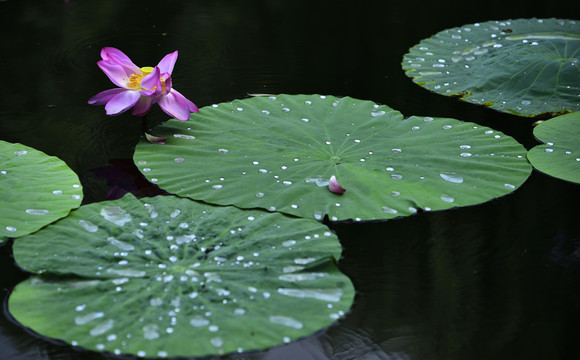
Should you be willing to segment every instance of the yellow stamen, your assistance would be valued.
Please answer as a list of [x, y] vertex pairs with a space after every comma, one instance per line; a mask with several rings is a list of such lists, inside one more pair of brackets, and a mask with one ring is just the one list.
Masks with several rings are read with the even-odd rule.
[[149, 74], [154, 71], [154, 68], [152, 67], [142, 67], [141, 70], [143, 72], [143, 76], [145, 76]]
[[[143, 78], [154, 71], [154, 67], [143, 67], [140, 70], [143, 72], [140, 74], [134, 73], [129, 77], [127, 87], [131, 89], [140, 89], [141, 85], [141, 82]], [[162, 92], [165, 92], [166, 88], [165, 85], [165, 81], [164, 79], [160, 79], [162, 86]], [[148, 89], [151, 90], [155, 90], [156, 86], [152, 89]]]

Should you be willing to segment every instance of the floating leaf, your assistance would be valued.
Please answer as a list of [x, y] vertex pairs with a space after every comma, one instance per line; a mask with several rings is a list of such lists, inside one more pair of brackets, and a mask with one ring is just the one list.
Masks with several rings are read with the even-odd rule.
[[534, 135], [545, 144], [536, 146], [529, 151], [527, 156], [532, 165], [538, 170], [555, 177], [573, 182], [580, 183], [580, 112], [570, 113], [543, 122], [534, 129]]
[[14, 244], [14, 257], [21, 267], [39, 275], [17, 285], [9, 300], [9, 310], [20, 323], [43, 335], [93, 350], [152, 357], [197, 356], [267, 348], [306, 336], [332, 324], [348, 310], [353, 300], [354, 290], [349, 279], [336, 268], [332, 259], [340, 257], [341, 247], [335, 235], [325, 226], [313, 220], [302, 219], [256, 210], [246, 211], [231, 207], [217, 207], [171, 196], [137, 199], [130, 194], [121, 199], [83, 206], [65, 218], [32, 235], [23, 237]]
[[524, 116], [547, 116], [580, 110], [580, 24], [572, 20], [546, 19], [520, 19], [503, 21], [492, 21], [467, 25], [442, 31], [412, 47], [404, 57], [402, 65], [408, 76], [428, 90], [447, 96], [455, 96], [472, 103], [488, 106], [496, 110]]
[[[509, 193], [522, 184], [532, 170], [525, 157], [526, 150], [512, 138], [489, 128], [452, 119], [413, 116], [406, 119], [398, 112], [388, 107], [357, 99], [312, 95], [280, 95], [268, 97], [256, 97], [206, 107], [189, 122], [169, 121], [153, 131], [168, 139], [164, 145], [139, 142], [133, 159], [146, 177], [169, 192], [216, 204], [231, 204], [245, 208], [262, 208], [321, 220], [327, 213], [331, 220], [353, 219], [358, 220], [385, 219], [414, 214], [418, 209], [435, 210], [480, 203]], [[342, 195], [329, 191], [329, 181], [333, 174], [346, 191]]]
[[78, 207], [81, 203], [83, 194], [78, 176], [61, 160], [55, 157], [49, 156], [42, 152], [21, 144], [5, 142], [0, 140], [0, 202], [0, 242], [8, 237], [18, 237], [31, 233], [48, 224], [67, 215], [71, 209]]

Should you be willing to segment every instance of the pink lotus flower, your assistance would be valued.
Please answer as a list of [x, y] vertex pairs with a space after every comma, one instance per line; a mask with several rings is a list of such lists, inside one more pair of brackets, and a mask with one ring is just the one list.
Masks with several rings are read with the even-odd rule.
[[178, 51], [168, 54], [154, 67], [138, 67], [120, 50], [110, 47], [104, 47], [101, 52], [102, 61], [96, 62], [101, 69], [118, 88], [109, 89], [99, 93], [89, 99], [88, 103], [94, 105], [105, 105], [106, 115], [115, 115], [133, 108], [132, 114], [136, 116], [143, 116], [149, 111], [153, 103], [158, 103], [163, 111], [174, 118], [185, 121], [189, 119], [191, 112], [199, 112], [197, 106], [172, 87], [171, 74], [178, 56]]

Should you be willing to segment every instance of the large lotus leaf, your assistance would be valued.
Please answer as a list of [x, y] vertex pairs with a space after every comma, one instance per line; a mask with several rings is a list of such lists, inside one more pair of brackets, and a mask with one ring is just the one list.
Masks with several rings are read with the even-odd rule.
[[332, 324], [348, 310], [353, 300], [354, 290], [350, 280], [337, 269], [333, 262], [340, 257], [341, 247], [335, 235], [325, 226], [314, 220], [293, 218], [277, 213], [207, 205], [171, 196], [137, 199], [130, 194], [121, 199], [83, 206], [65, 218], [36, 233], [21, 238], [14, 245], [14, 256], [20, 267], [39, 275], [18, 285], [9, 298], [9, 311], [19, 322], [43, 335], [93, 350], [153, 357], [196, 356], [266, 348], [308, 335]]
[[529, 160], [535, 168], [549, 175], [573, 182], [580, 183], [580, 112], [576, 112], [569, 114], [560, 116], [541, 123], [534, 130], [534, 135], [545, 144], [536, 146], [529, 151], [527, 156]]
[[71, 209], [76, 208], [81, 204], [83, 193], [78, 177], [62, 160], [21, 144], [0, 141], [0, 242], [8, 237], [18, 237], [31, 233], [48, 224], [67, 215]]
[[[414, 116], [406, 119], [398, 112], [388, 107], [357, 99], [312, 95], [279, 95], [267, 97], [257, 97], [205, 107], [188, 122], [172, 120], [154, 129], [154, 133], [168, 138], [165, 144], [152, 144], [144, 141], [137, 145], [134, 160], [144, 175], [169, 192], [216, 204], [232, 204], [245, 208], [260, 208], [320, 219], [327, 213], [331, 220], [353, 219], [358, 220], [385, 219], [413, 214], [419, 208], [434, 210], [480, 203], [509, 193], [522, 184], [532, 170], [525, 157], [526, 150], [510, 137], [486, 127], [451, 119]], [[334, 174], [346, 192], [341, 195], [328, 191], [328, 180]]]
[[520, 19], [503, 21], [492, 21], [467, 25], [442, 31], [412, 47], [404, 57], [402, 65], [408, 76], [425, 88], [442, 95], [455, 96], [472, 103], [488, 106], [496, 110], [524, 116], [546, 116], [580, 110], [580, 23], [572, 20], [546, 19]]

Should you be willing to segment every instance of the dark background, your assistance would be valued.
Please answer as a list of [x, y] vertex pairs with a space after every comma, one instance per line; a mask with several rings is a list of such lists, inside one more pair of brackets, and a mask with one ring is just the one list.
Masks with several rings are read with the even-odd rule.
[[[159, 191], [140, 176], [130, 160], [142, 129], [141, 121], [128, 113], [108, 118], [102, 106], [87, 106], [88, 97], [114, 86], [96, 65], [102, 46], [121, 48], [138, 66], [155, 65], [165, 54], [179, 49], [179, 57], [172, 77], [174, 87], [200, 107], [246, 97], [248, 93], [318, 93], [371, 100], [410, 115], [451, 117], [491, 127], [515, 138], [529, 149], [538, 143], [532, 135], [532, 119], [516, 117], [433, 94], [412, 83], [400, 68], [401, 59], [410, 47], [444, 29], [477, 22], [534, 17], [580, 19], [580, 4], [576, 1], [492, 1], [472, 3], [457, 1], [243, 1], [0, 0], [0, 139], [27, 145], [63, 159], [80, 177], [85, 193], [83, 204], [105, 200], [128, 190], [139, 196], [153, 195]], [[353, 281], [358, 293], [351, 312], [337, 325], [299, 341], [262, 352], [225, 356], [230, 359], [580, 359], [580, 245], [579, 186], [535, 172], [515, 193], [477, 206], [418, 215], [384, 222], [330, 224], [344, 246], [340, 267]], [[5, 302], [12, 287], [27, 276], [13, 264], [10, 242], [0, 246], [0, 296], [4, 301], [0, 320], [0, 360], [103, 359], [115, 356], [76, 350], [67, 345], [37, 337], [12, 321]], [[169, 118], [156, 106], [147, 117], [150, 127]]]

